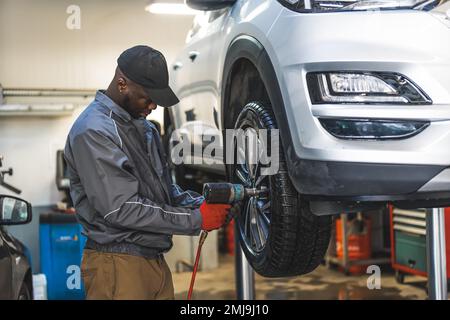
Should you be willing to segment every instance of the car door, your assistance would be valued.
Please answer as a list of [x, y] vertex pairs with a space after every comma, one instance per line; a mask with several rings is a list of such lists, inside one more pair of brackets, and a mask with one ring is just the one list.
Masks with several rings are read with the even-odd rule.
[[[220, 125], [221, 121], [220, 116], [220, 81], [218, 80], [220, 53], [221, 55], [224, 39], [223, 35], [225, 22], [230, 8], [226, 8], [220, 10], [210, 11], [208, 15], [208, 20], [201, 28], [198, 35], [194, 40], [192, 44], [192, 51], [198, 54], [197, 58], [193, 62], [192, 82], [196, 89], [193, 94], [192, 102], [194, 103], [197, 122], [196, 135], [195, 143], [202, 146], [204, 160], [208, 160], [211, 155], [212, 157], [219, 156], [215, 160], [221, 160], [222, 148], [217, 148], [215, 153], [211, 153], [205, 148], [214, 141], [216, 146], [222, 146], [222, 137]], [[213, 171], [224, 171], [223, 165], [213, 161], [213, 164], [207, 166]]]
[[[223, 165], [204, 163], [202, 159], [203, 154], [208, 157], [209, 153], [202, 154], [208, 145], [213, 141], [221, 145], [222, 136], [219, 127], [220, 120], [219, 103], [219, 90], [216, 78], [218, 68], [217, 49], [214, 44], [219, 41], [223, 23], [228, 9], [204, 12], [195, 17], [193, 28], [188, 36], [187, 44], [179, 61], [188, 61], [183, 66], [182, 72], [188, 74], [188, 84], [177, 88], [180, 99], [185, 99], [175, 111], [180, 122], [179, 128], [189, 136], [194, 152], [191, 164], [213, 171], [223, 172]], [[211, 154], [215, 156], [216, 152]]]
[[5, 241], [3, 233], [4, 233], [3, 227], [0, 226], [0, 300], [12, 299], [12, 272], [11, 257], [9, 249], [6, 241]]
[[201, 12], [195, 16], [192, 27], [189, 31], [186, 38], [186, 45], [177, 57], [170, 70], [170, 77], [171, 85], [173, 89], [180, 101], [177, 105], [171, 108], [173, 129], [177, 129], [176, 136], [177, 137], [183, 136], [188, 138], [190, 144], [193, 144], [191, 133], [194, 131], [195, 121], [196, 120], [193, 99], [193, 92], [195, 91], [195, 87], [192, 83], [193, 61], [196, 58], [191, 45], [190, 46], [192, 40], [200, 30], [202, 24], [205, 20], [208, 13], [206, 12]]
[[[170, 73], [170, 84], [180, 101], [178, 104], [170, 108], [173, 116], [172, 122], [173, 120], [174, 129], [182, 129], [187, 121], [186, 115], [186, 111], [193, 108], [192, 97], [192, 89], [190, 77], [191, 68], [191, 64], [189, 60], [189, 49], [186, 45], [176, 58], [169, 71]], [[187, 36], [186, 42], [188, 42], [191, 36], [190, 35], [197, 29], [195, 20], [194, 24]]]

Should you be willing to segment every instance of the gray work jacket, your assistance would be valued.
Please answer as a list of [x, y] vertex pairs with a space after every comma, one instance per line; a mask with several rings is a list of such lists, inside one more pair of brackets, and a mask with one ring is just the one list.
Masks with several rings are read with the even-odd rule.
[[68, 136], [64, 153], [67, 164], [70, 181], [70, 192], [76, 211], [77, 217], [88, 240], [86, 247], [107, 252], [123, 253], [153, 258], [170, 250], [172, 246], [172, 235], [198, 235], [201, 229], [201, 215], [198, 208], [204, 198], [192, 191], [183, 192], [177, 185], [171, 184], [166, 161], [159, 134], [151, 123], [143, 118], [134, 120], [127, 111], [116, 104], [100, 90], [94, 100], [81, 114], [75, 122]]

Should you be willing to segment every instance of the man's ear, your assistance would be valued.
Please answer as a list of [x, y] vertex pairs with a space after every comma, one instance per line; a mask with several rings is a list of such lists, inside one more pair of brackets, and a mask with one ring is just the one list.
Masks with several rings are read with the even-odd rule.
[[119, 77], [117, 83], [118, 91], [122, 94], [127, 94], [129, 89], [127, 83], [126, 79], [122, 78], [124, 77]]

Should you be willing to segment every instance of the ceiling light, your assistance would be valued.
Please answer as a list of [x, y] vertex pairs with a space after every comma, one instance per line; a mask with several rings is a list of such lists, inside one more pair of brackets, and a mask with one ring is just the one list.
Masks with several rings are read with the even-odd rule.
[[200, 11], [189, 8], [186, 4], [180, 3], [152, 3], [148, 5], [147, 5], [145, 9], [147, 11], [154, 14], [161, 14], [182, 15], [195, 15], [199, 13]]

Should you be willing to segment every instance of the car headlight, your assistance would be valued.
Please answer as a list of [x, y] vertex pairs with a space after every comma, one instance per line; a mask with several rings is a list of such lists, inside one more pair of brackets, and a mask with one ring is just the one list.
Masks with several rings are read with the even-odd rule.
[[317, 72], [307, 74], [307, 81], [312, 104], [343, 104], [347, 103], [356, 104], [432, 104], [431, 99], [416, 85], [404, 76], [396, 73], [368, 72], [350, 72]]
[[290, 9], [299, 12], [312, 12], [335, 11], [361, 11], [366, 10], [389, 9], [411, 9], [416, 8], [422, 10], [430, 10], [448, 0], [366, 0], [278, 0], [281, 4]]

